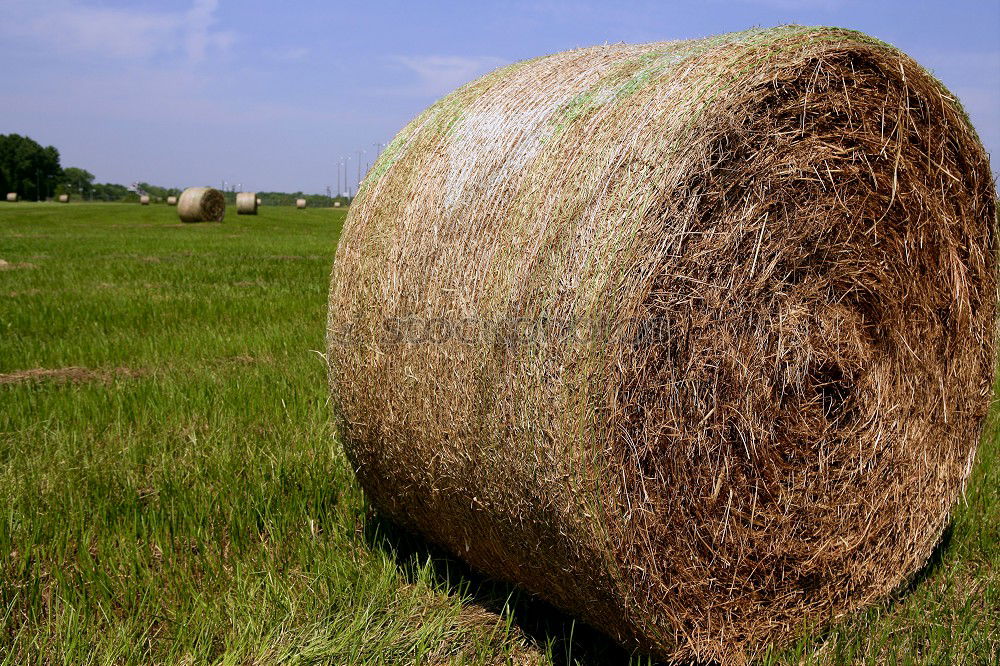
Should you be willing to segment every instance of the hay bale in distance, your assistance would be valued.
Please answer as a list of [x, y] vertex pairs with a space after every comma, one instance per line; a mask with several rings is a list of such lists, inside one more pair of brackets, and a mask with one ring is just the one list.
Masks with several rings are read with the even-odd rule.
[[257, 207], [262, 205], [262, 199], [258, 198], [256, 198]]
[[299, 209], [305, 209], [307, 204], [307, 203], [306, 199], [300, 198], [296, 200], [296, 207]]
[[182, 222], [192, 223], [210, 221], [221, 222], [225, 214], [226, 203], [224, 194], [219, 190], [209, 187], [189, 187], [184, 190], [180, 196], [177, 206], [179, 216]]
[[238, 215], [256, 215], [257, 213], [258, 200], [255, 193], [251, 192], [239, 192], [236, 196], [236, 206]]
[[166, 198], [166, 202], [168, 206], [173, 206], [177, 205], [178, 198], [175, 196], [171, 195]]
[[498, 70], [450, 95], [405, 127], [381, 156], [352, 204], [336, 255], [329, 302], [328, 363], [339, 437], [369, 498], [385, 513], [492, 576], [512, 580], [623, 641], [666, 658], [738, 661], [793, 640], [797, 632], [883, 598], [927, 562], [970, 471], [992, 390], [997, 282], [995, 192], [987, 155], [955, 99], [911, 58], [881, 42], [847, 30], [789, 26], [685, 42], [608, 45], [562, 53]]
[[70, 195], [65, 193], [59, 195], [58, 200], [61, 203], [68, 203], [70, 200]]
[[147, 195], [141, 195], [139, 201], [140, 205], [141, 205], [145, 206], [150, 204], [150, 197]]
[[339, 207], [341, 206], [341, 202], [339, 201], [334, 201], [333, 203], [333, 207]]
[[17, 202], [18, 200], [18, 196], [16, 192], [9, 192], [6, 196], [6, 201], [9, 202]]

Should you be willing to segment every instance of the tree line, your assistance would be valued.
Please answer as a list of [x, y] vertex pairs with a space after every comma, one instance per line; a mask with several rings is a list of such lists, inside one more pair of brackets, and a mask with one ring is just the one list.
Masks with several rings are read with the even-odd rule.
[[[155, 200], [180, 195], [181, 189], [162, 187], [142, 182], [133, 187], [112, 183], [94, 183], [95, 176], [85, 169], [76, 167], [61, 167], [59, 151], [53, 146], [42, 146], [29, 137], [16, 134], [0, 135], [0, 197], [10, 192], [16, 192], [19, 199], [41, 201], [56, 197], [61, 194], [68, 194], [85, 199], [101, 201], [137, 201], [140, 192], [150, 196]], [[337, 199], [321, 195], [306, 195], [302, 193], [262, 192], [257, 195], [271, 205], [294, 205], [296, 198], [305, 198], [310, 206], [331, 206], [336, 199], [345, 205], [349, 202], [344, 198]], [[235, 192], [226, 192], [227, 199], [235, 200]]]

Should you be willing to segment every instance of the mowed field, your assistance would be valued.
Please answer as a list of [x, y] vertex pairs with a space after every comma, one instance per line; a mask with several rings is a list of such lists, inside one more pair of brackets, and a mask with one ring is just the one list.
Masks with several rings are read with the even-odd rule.
[[[329, 274], [344, 211], [263, 207], [258, 217], [236, 217], [232, 205], [223, 224], [183, 225], [166, 205], [0, 203], [0, 362], [0, 664], [95, 663], [567, 664], [646, 663], [648, 659], [620, 651], [607, 639], [509, 585], [485, 580], [453, 559], [392, 527], [369, 508], [330, 430], [324, 360], [324, 326]], [[891, 601], [764, 659], [765, 663], [996, 663], [1000, 658], [1000, 449], [993, 417], [965, 497], [931, 563]]]

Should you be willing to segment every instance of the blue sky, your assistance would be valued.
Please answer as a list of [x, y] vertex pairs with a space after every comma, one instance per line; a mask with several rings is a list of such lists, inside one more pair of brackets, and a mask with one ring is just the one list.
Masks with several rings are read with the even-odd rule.
[[337, 184], [338, 162], [346, 155], [353, 181], [358, 148], [374, 153], [373, 144], [388, 141], [408, 120], [444, 93], [500, 65], [561, 50], [607, 42], [639, 42], [687, 38], [783, 23], [836, 25], [862, 30], [898, 46], [931, 70], [961, 98], [994, 160], [994, 172], [1000, 164], [1000, 0], [698, 0], [671, 2], [548, 1], [528, 2], [307, 1], [193, 0], [130, 3], [95, 0], [0, 0], [0, 62], [4, 63], [0, 97], [0, 133], [18, 132], [60, 149], [63, 165], [88, 168], [102, 183], [143, 181], [170, 186], [240, 183], [247, 189], [319, 192]]

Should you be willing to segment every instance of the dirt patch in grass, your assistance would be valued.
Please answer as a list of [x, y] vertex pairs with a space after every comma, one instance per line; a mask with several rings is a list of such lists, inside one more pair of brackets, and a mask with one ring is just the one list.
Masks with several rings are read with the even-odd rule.
[[0, 258], [0, 271], [20, 269], [31, 269], [36, 268], [36, 265], [28, 262], [8, 262]]
[[0, 373], [0, 385], [47, 381], [63, 383], [104, 382], [110, 382], [116, 379], [138, 377], [145, 373], [138, 370], [125, 367], [119, 367], [107, 369], [94, 369], [75, 366], [60, 368], [37, 368], [17, 371], [9, 373]]

